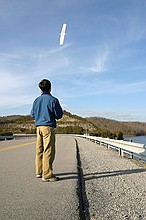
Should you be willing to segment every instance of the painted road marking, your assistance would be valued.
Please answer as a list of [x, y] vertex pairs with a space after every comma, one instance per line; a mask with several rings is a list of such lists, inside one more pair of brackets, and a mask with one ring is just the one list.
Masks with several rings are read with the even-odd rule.
[[35, 143], [37, 142], [28, 142], [28, 143], [16, 145], [15, 146], [11, 146], [0, 148], [0, 151], [4, 151], [17, 148], [30, 145]]

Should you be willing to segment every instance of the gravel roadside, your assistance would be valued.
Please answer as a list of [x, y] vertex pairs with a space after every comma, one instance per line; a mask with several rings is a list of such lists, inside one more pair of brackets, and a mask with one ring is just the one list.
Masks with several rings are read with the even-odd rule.
[[96, 144], [88, 141], [82, 138], [77, 137], [76, 140], [77, 140], [80, 156], [81, 163], [83, 172], [84, 196], [86, 219], [95, 220], [146, 220], [146, 169], [142, 165], [134, 163], [132, 160], [121, 157], [115, 152], [111, 150], [108, 150], [102, 146]]

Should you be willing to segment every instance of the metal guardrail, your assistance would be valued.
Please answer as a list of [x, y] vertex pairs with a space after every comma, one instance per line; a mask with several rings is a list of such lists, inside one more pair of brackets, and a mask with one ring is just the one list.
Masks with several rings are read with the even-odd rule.
[[14, 139], [22, 138], [35, 137], [36, 137], [36, 134], [14, 134], [13, 137], [14, 135]]
[[0, 136], [0, 141], [11, 140], [15, 138], [12, 136]]
[[15, 135], [7, 136], [0, 136], [0, 141], [3, 141], [16, 139], [25, 138], [32, 137], [36, 137], [36, 134], [13, 134]]
[[105, 146], [108, 149], [112, 149], [118, 151], [119, 155], [121, 156], [130, 155], [128, 156], [132, 159], [138, 159], [143, 161], [146, 162], [146, 146], [143, 144], [130, 142], [121, 140], [117, 140], [106, 138], [97, 137], [93, 136], [83, 135], [78, 135], [76, 136], [81, 137], [98, 144], [101, 145]]

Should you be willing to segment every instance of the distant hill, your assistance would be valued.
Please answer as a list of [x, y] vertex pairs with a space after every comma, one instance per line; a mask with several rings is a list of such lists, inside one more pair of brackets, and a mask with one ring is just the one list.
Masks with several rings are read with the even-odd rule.
[[33, 119], [29, 116], [15, 115], [12, 115], [8, 116], [0, 117], [0, 135], [14, 134], [19, 133], [35, 133], [35, 129]]
[[[87, 133], [91, 135], [95, 135], [105, 137], [114, 137], [117, 132], [121, 132], [125, 135], [146, 135], [146, 123], [138, 122], [122, 122], [114, 120], [106, 119], [107, 118], [93, 117], [83, 118], [79, 116], [69, 113], [71, 112], [64, 111], [64, 113], [63, 118], [57, 121], [57, 127], [56, 132], [59, 133], [77, 133], [82, 134]], [[35, 128], [33, 119], [29, 116], [28, 115], [24, 116], [20, 115], [12, 115], [10, 116], [0, 117], [0, 135], [8, 134], [13, 133], [34, 133], [36, 132], [36, 128]]]
[[98, 127], [100, 127], [102, 129], [106, 129], [112, 131], [110, 132], [123, 131], [121, 132], [125, 135], [133, 136], [138, 135], [146, 135], [146, 123], [144, 122], [122, 122], [114, 120], [104, 118], [96, 117], [88, 117], [87, 120], [91, 122]]
[[[36, 131], [33, 119], [29, 116], [15, 115], [12, 115], [8, 116], [0, 117], [0, 135], [2, 135], [8, 133], [35, 133]], [[57, 133], [84, 133], [88, 131], [93, 132], [96, 130], [96, 126], [91, 122], [90, 122], [86, 119], [72, 114], [68, 112], [64, 111], [64, 115], [63, 115], [62, 119], [58, 120], [57, 123]]]

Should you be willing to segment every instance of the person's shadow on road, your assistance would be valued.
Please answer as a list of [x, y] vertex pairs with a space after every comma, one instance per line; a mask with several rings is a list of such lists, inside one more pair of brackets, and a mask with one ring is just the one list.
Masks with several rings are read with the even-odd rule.
[[[103, 172], [99, 172], [89, 173], [83, 174], [82, 179], [83, 177], [84, 181], [87, 181], [93, 179], [98, 179], [112, 177], [124, 175], [129, 175], [139, 173], [146, 172], [146, 169], [142, 168], [140, 168], [138, 169], [122, 170], [109, 171]], [[55, 173], [57, 174], [55, 175], [60, 177], [60, 180], [67, 180], [74, 179], [78, 179], [79, 174], [77, 173], [79, 172], [67, 172], [63, 173]]]

